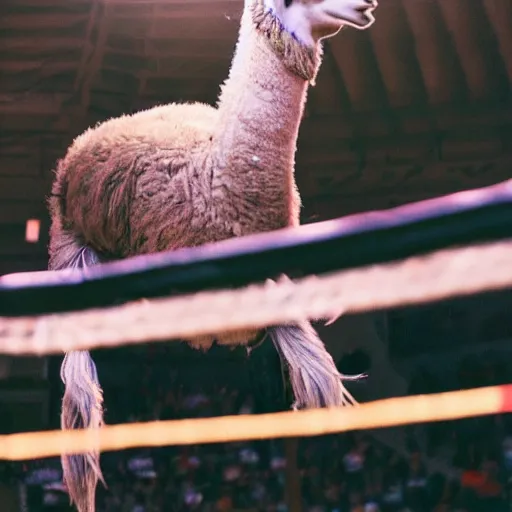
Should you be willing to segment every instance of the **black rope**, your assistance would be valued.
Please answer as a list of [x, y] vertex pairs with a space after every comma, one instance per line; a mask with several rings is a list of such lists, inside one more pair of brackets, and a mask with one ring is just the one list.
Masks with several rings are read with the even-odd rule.
[[337, 220], [303, 226], [292, 231], [277, 232], [230, 240], [218, 244], [132, 258], [90, 268], [84, 275], [66, 279], [49, 276], [43, 273], [38, 282], [15, 287], [0, 283], [0, 316], [11, 316], [53, 313], [108, 306], [141, 298], [153, 298], [221, 288], [237, 287], [285, 274], [292, 278], [394, 261], [450, 247], [502, 240], [512, 237], [512, 182], [470, 192], [418, 203], [386, 211], [365, 213]]

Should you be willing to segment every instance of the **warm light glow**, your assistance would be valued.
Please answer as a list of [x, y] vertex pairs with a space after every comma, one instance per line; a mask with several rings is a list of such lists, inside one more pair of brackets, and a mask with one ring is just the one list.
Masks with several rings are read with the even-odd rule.
[[25, 240], [30, 243], [35, 243], [39, 241], [40, 225], [40, 221], [37, 219], [29, 219], [26, 223], [26, 227]]

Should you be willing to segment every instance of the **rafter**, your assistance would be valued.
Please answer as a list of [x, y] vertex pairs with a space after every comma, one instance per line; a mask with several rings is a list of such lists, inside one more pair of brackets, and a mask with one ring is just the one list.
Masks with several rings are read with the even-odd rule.
[[108, 35], [109, 14], [110, 0], [93, 0], [93, 4], [91, 8], [86, 34], [87, 41], [82, 56], [75, 84], [75, 92], [79, 94], [80, 102], [80, 112], [85, 117], [89, 107], [92, 84], [101, 66], [105, 49], [106, 40]]
[[[70, 100], [71, 95], [59, 93], [47, 93], [26, 92], [22, 93], [0, 94], [0, 114], [7, 115], [15, 115], [19, 116], [26, 115], [55, 116], [59, 114], [66, 102]], [[2, 123], [2, 130], [4, 130], [5, 123]]]
[[483, 0], [484, 8], [496, 34], [498, 41], [500, 52], [504, 61], [511, 87], [512, 87], [512, 32], [510, 28], [512, 25], [512, 3], [508, 0]]
[[467, 80], [472, 99], [477, 101], [488, 97], [494, 90], [494, 95], [500, 80], [499, 65], [497, 69], [491, 33], [481, 2], [468, 2], [464, 0], [442, 0], [438, 3], [445, 22], [452, 36], [455, 47]]

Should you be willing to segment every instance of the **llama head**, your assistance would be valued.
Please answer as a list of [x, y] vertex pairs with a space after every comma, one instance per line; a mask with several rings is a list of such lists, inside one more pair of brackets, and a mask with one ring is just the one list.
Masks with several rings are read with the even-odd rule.
[[377, 6], [377, 0], [264, 0], [265, 8], [274, 13], [288, 31], [292, 33], [304, 44], [312, 45], [322, 39], [334, 36], [345, 25], [361, 30], [370, 27], [375, 20], [373, 14]]

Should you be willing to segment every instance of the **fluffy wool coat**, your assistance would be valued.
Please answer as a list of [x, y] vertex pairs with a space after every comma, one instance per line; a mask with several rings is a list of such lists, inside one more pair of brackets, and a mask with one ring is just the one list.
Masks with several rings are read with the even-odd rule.
[[[216, 108], [203, 104], [172, 104], [109, 120], [87, 131], [76, 139], [58, 166], [49, 204], [52, 218], [50, 245], [50, 268], [54, 270], [72, 267], [81, 268], [107, 261], [138, 255], [199, 245], [299, 224], [300, 197], [294, 179], [294, 158], [298, 133], [309, 84], [314, 80], [321, 61], [321, 38], [333, 35], [346, 23], [363, 29], [372, 23], [371, 11], [377, 4], [371, 0], [246, 0], [235, 56]], [[298, 325], [271, 327], [267, 331], [288, 368], [297, 408], [343, 405], [352, 401], [342, 385], [342, 377], [310, 324], [305, 322]], [[102, 425], [102, 395], [95, 367], [88, 352], [72, 352], [66, 355], [61, 373], [65, 386], [62, 413], [62, 428], [96, 428]], [[93, 512], [95, 489], [101, 474], [98, 453], [63, 457], [64, 478], [72, 498], [80, 512]], [[263, 334], [257, 331], [213, 334], [190, 342], [207, 349], [214, 341], [226, 344], [247, 344]]]

